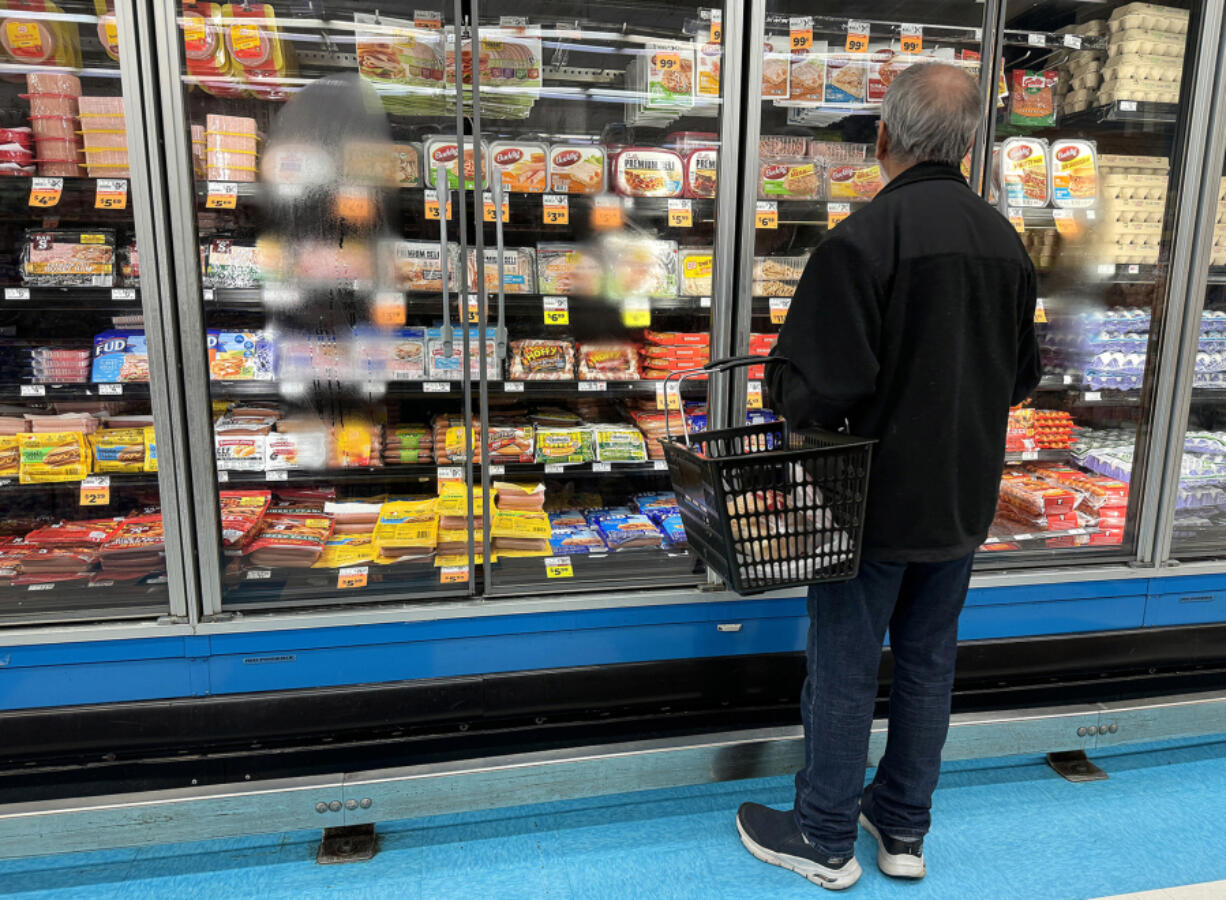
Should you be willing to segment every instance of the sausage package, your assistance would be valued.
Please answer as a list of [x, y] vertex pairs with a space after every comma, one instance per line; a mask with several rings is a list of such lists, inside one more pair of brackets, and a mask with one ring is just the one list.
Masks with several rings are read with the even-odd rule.
[[510, 380], [569, 380], [574, 378], [574, 345], [568, 340], [524, 339], [510, 342], [511, 355]]
[[593, 427], [596, 457], [600, 462], [647, 462], [647, 453], [642, 432], [631, 426], [607, 425], [597, 425]]
[[625, 196], [638, 197], [681, 197], [685, 183], [685, 166], [682, 157], [676, 152], [660, 148], [630, 147], [619, 152], [613, 161], [613, 182], [615, 191]]
[[19, 476], [21, 455], [18, 435], [2, 435], [0, 439], [0, 477], [15, 477]]
[[394, 562], [399, 557], [425, 549], [433, 550], [436, 544], [438, 527], [437, 501], [433, 498], [424, 500], [390, 501], [384, 504], [380, 511], [378, 523], [374, 530], [374, 540], [379, 552], [376, 563]]
[[585, 343], [578, 346], [579, 367], [578, 376], [579, 380], [604, 381], [635, 380], [639, 378], [638, 355], [633, 344], [616, 342], [605, 343]]
[[91, 455], [86, 435], [79, 432], [51, 432], [46, 433], [18, 435], [20, 454], [19, 481], [24, 484], [83, 480], [91, 472]]
[[550, 191], [555, 193], [584, 194], [600, 193], [605, 191], [606, 154], [602, 147], [582, 144], [555, 144], [549, 149], [548, 166]]
[[228, 490], [219, 492], [219, 507], [221, 524], [222, 546], [227, 553], [235, 552], [241, 549], [258, 529], [271, 502], [271, 493], [266, 490]]
[[593, 461], [594, 457], [591, 431], [585, 428], [537, 428], [536, 439], [535, 463], [581, 463]]
[[256, 537], [243, 549], [249, 563], [256, 566], [308, 568], [317, 561], [332, 532], [333, 522], [330, 516], [303, 506], [270, 509], [264, 518]]
[[313, 564], [312, 568], [339, 568], [358, 565], [374, 561], [379, 554], [372, 532], [338, 533], [334, 532], [325, 543], [318, 558]]
[[95, 461], [94, 470], [100, 473], [132, 473], [145, 471], [145, 449], [146, 429], [130, 428], [110, 428], [98, 430], [89, 436]]

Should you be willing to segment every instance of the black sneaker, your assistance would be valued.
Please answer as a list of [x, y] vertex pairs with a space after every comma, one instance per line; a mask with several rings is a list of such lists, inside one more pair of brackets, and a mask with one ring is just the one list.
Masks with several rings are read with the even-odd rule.
[[831, 857], [814, 849], [799, 829], [791, 810], [778, 811], [756, 803], [745, 803], [739, 809], [737, 815], [737, 829], [745, 846], [758, 860], [796, 872], [812, 882], [830, 890], [841, 890], [852, 886], [861, 877], [861, 868], [854, 856]]
[[901, 839], [883, 834], [863, 811], [858, 819], [860, 823], [878, 843], [877, 863], [880, 870], [888, 876], [911, 879], [922, 879], [926, 873], [926, 866], [923, 854], [923, 838]]

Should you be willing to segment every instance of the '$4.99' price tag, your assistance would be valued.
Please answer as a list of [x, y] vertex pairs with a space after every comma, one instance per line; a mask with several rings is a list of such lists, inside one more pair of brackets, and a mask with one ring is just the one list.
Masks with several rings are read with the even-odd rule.
[[110, 504], [110, 476], [88, 476], [81, 482], [80, 491], [80, 506], [105, 506]]
[[50, 207], [58, 204], [62, 195], [63, 185], [63, 179], [59, 177], [37, 177], [32, 179], [28, 205], [34, 207]]
[[569, 557], [550, 557], [544, 559], [547, 578], [568, 578], [573, 577], [573, 568]]

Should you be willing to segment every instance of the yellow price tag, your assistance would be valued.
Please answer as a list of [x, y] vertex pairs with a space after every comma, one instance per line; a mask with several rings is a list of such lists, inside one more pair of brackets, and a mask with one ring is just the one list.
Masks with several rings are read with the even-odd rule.
[[778, 206], [776, 201], [757, 201], [755, 209], [755, 227], [758, 229], [778, 229]]
[[335, 211], [338, 218], [355, 225], [365, 225], [374, 221], [376, 208], [373, 197], [367, 189], [357, 186], [346, 186], [339, 191], [334, 202]]
[[123, 179], [99, 179], [96, 183], [95, 209], [106, 209], [121, 210], [127, 208], [127, 181]]
[[110, 504], [110, 476], [89, 476], [82, 481], [80, 487], [80, 506], [105, 506]]
[[672, 52], [658, 52], [653, 55], [653, 66], [658, 69], [664, 72], [671, 72], [679, 70], [680, 66], [680, 57], [678, 53]]
[[752, 410], [758, 410], [763, 408], [762, 397], [762, 389], [760, 381], [750, 381], [748, 383], [746, 408]]
[[773, 297], [769, 299], [770, 319], [773, 324], [780, 325], [784, 324], [790, 305], [791, 299], [784, 297]]
[[389, 292], [380, 294], [375, 297], [372, 313], [373, 321], [379, 326], [388, 328], [402, 326], [406, 321], [406, 307], [403, 295], [396, 293]]
[[469, 294], [467, 302], [467, 319], [469, 324], [478, 324], [480, 316], [480, 302], [479, 295], [475, 294]]
[[620, 228], [623, 223], [623, 218], [621, 202], [618, 198], [609, 196], [597, 197], [593, 210], [591, 221], [592, 227], [599, 229], [613, 229]]
[[1033, 322], [1040, 324], [1044, 324], [1048, 321], [1045, 310], [1044, 302], [1042, 298], [1037, 298]]
[[467, 566], [445, 566], [440, 569], [440, 583], [444, 584], [467, 583], [469, 580], [469, 570]]
[[799, 52], [807, 52], [812, 48], [813, 42], [812, 20], [808, 17], [791, 17], [790, 22], [790, 46], [792, 51]]
[[668, 226], [674, 228], [690, 228], [693, 224], [692, 204], [690, 200], [684, 199], [669, 199], [668, 204]]
[[[496, 220], [496, 215], [495, 204], [493, 200], [491, 192], [485, 192], [483, 196], [483, 221], [493, 224]], [[509, 222], [509, 204], [504, 195], [501, 211], [501, 218], [504, 223]]]
[[573, 577], [573, 569], [571, 561], [569, 557], [549, 557], [545, 559], [545, 565], [547, 578], [568, 578]]
[[548, 296], [543, 298], [544, 314], [544, 324], [549, 325], [569, 325], [568, 297]]
[[543, 198], [543, 223], [549, 225], [569, 225], [569, 202], [566, 195], [556, 194], [546, 194]]
[[722, 43], [722, 10], [712, 9], [711, 15], [708, 40], [712, 43]]
[[339, 589], [352, 589], [364, 587], [368, 584], [368, 567], [364, 566], [339, 568], [337, 587]]
[[922, 26], [914, 24], [902, 24], [900, 27], [900, 46], [901, 52], [908, 54], [918, 54], [922, 52], [923, 43], [922, 32]]
[[649, 301], [644, 298], [633, 298], [625, 302], [622, 313], [622, 320], [625, 327], [632, 328], [645, 328], [651, 326], [651, 313]]
[[1008, 216], [1010, 224], [1014, 227], [1017, 233], [1021, 234], [1025, 232], [1025, 221], [1021, 209], [1017, 208], [1009, 208]]
[[847, 27], [847, 35], [845, 43], [845, 50], [849, 53], [867, 53], [869, 40], [869, 23], [861, 20], [849, 20]]
[[209, 182], [207, 187], [206, 208], [211, 209], [235, 209], [237, 198], [237, 185], [232, 182]]
[[[425, 189], [425, 219], [437, 221], [440, 219], [440, 202], [437, 191], [433, 189]], [[447, 221], [452, 219], [452, 205], [449, 191], [445, 213]]]
[[656, 409], [661, 410], [681, 410], [681, 399], [677, 382], [672, 382], [662, 382], [656, 385]]
[[833, 202], [828, 204], [827, 209], [827, 230], [832, 229], [850, 215], [850, 203]]
[[63, 179], [59, 177], [37, 177], [32, 179], [28, 205], [32, 207], [44, 208], [53, 206], [58, 204], [61, 198], [63, 186]]
[[1072, 210], [1060, 209], [1053, 211], [1053, 218], [1057, 233], [1066, 238], [1073, 238], [1078, 236], [1081, 231], [1081, 224], [1075, 217]]

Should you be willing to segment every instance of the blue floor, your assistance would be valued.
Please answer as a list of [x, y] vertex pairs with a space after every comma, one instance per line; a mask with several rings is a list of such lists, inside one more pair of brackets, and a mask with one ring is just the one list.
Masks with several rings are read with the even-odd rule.
[[[343, 897], [506, 900], [517, 898], [735, 898], [829, 896], [796, 875], [755, 861], [740, 845], [732, 820], [737, 805], [751, 799], [782, 807], [791, 805], [790, 779], [775, 778], [393, 823], [380, 826], [381, 850], [372, 862], [322, 867], [313, 863], [318, 831], [0, 862], [0, 897], [111, 898], [286, 898]], [[1072, 785], [1058, 778], [1038, 759], [1020, 758], [948, 765], [934, 800], [934, 829], [925, 845], [930, 875], [921, 883], [894, 883], [875, 870], [873, 842], [863, 837], [856, 850], [866, 874], [848, 896], [862, 898], [990, 898], [1028, 900], [1088, 898], [1224, 879], [1226, 870], [1221, 834], [1226, 815], [1226, 737], [1214, 742], [1182, 742], [1094, 757], [1112, 776], [1105, 782]]]

